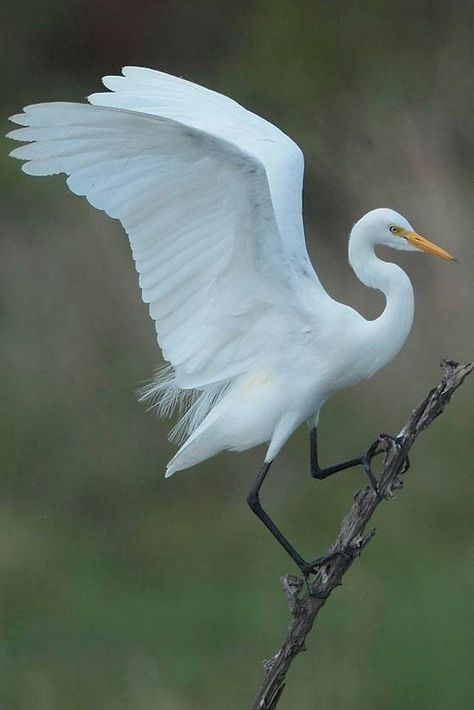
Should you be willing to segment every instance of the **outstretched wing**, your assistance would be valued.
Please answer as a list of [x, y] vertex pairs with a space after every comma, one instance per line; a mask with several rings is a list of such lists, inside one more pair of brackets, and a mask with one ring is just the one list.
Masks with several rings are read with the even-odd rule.
[[90, 96], [91, 104], [51, 103], [30, 106], [11, 120], [24, 127], [11, 132], [9, 137], [30, 143], [13, 151], [10, 155], [28, 161], [21, 167], [31, 175], [68, 174], [67, 184], [74, 193], [85, 196], [92, 205], [121, 221], [129, 237], [144, 301], [149, 304], [164, 357], [173, 365], [179, 388], [201, 388], [227, 380], [246, 369], [263, 339], [272, 333], [276, 308], [294, 309], [296, 318], [306, 318], [299, 296], [302, 280], [320, 297], [326, 296], [306, 255], [301, 214], [303, 158], [299, 148], [279, 130], [227, 98], [186, 81], [143, 68], [125, 68], [123, 77], [105, 77], [104, 84], [114, 92]]

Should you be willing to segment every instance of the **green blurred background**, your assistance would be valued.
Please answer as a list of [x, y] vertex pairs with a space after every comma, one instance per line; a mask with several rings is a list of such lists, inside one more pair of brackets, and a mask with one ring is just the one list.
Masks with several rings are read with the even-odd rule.
[[[135, 391], [159, 363], [153, 327], [139, 298], [134, 268], [121, 227], [68, 192], [62, 178], [29, 179], [7, 155], [13, 145], [1, 141], [0, 248], [0, 425], [0, 707], [4, 710], [235, 710], [249, 707], [261, 679], [261, 660], [274, 654], [289, 620], [278, 577], [295, 569], [247, 507], [244, 499], [265, 450], [223, 455], [165, 482], [163, 469], [173, 450], [165, 440], [171, 423], [157, 419], [136, 402]], [[474, 4], [470, 2], [206, 2], [9, 0], [0, 6], [3, 117], [31, 102], [80, 99], [99, 88], [99, 78], [127, 64], [145, 65], [181, 75], [227, 94], [281, 126], [300, 144], [306, 156], [305, 211], [309, 246], [320, 277], [331, 294], [373, 317], [383, 308], [383, 297], [360, 286], [347, 265], [346, 236], [352, 223], [368, 209], [387, 205], [404, 213], [417, 229], [459, 257], [454, 265], [423, 255], [391, 254], [413, 277], [418, 304], [413, 332], [398, 359], [374, 379], [336, 397], [324, 409], [320, 429], [323, 463], [359, 454], [380, 430], [396, 432], [413, 408], [440, 376], [440, 358], [473, 359], [473, 69]], [[460, 709], [472, 707], [473, 481], [473, 384], [468, 381], [443, 417], [417, 442], [405, 491], [382, 507], [376, 519], [378, 534], [322, 613], [306, 654], [296, 661], [281, 703], [282, 710]], [[331, 540], [356, 488], [366, 483], [357, 469], [324, 482], [310, 480], [306, 431], [300, 430], [287, 445], [263, 494], [268, 508], [306, 556], [320, 555]]]

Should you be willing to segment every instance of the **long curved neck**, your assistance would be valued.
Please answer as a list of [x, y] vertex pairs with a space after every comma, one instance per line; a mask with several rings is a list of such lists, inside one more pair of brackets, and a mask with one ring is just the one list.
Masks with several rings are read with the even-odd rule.
[[368, 321], [374, 360], [374, 371], [388, 363], [399, 351], [403, 345], [410, 331], [414, 315], [414, 297], [413, 290], [410, 280], [403, 270], [395, 264], [383, 261], [376, 256], [373, 245], [359, 239], [353, 234], [349, 242], [349, 261], [358, 278], [367, 286], [382, 291], [385, 296], [386, 304], [384, 311], [376, 320]]

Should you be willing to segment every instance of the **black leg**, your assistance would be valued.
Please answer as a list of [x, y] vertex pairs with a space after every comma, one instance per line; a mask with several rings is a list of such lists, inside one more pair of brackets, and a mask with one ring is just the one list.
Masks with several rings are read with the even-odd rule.
[[336, 473], [359, 465], [363, 466], [373, 488], [377, 492], [377, 483], [370, 466], [370, 458], [367, 454], [353, 459], [347, 460], [329, 467], [320, 468], [318, 460], [317, 428], [310, 429], [310, 445], [311, 475], [315, 478], [320, 479], [324, 479]]
[[[261, 505], [259, 496], [260, 490], [273, 462], [263, 464], [247, 497], [247, 501], [251, 509], [263, 523], [293, 560], [306, 577], [339, 554], [347, 557], [347, 553], [340, 551], [331, 552], [310, 562], [306, 562], [284, 535], [280, 531]], [[329, 467], [321, 469], [318, 462], [317, 439], [317, 431], [314, 427], [310, 432], [311, 454], [311, 473], [314, 478], [323, 479], [333, 474], [358, 465], [362, 465], [375, 491], [379, 495], [377, 489], [377, 482], [372, 472], [370, 464], [372, 458], [379, 452], [378, 447], [381, 439], [377, 440], [363, 456], [345, 461]], [[407, 459], [404, 470], [409, 465]]]
[[272, 463], [264, 463], [259, 472], [255, 482], [250, 491], [247, 497], [247, 502], [252, 510], [264, 524], [297, 565], [306, 578], [312, 573], [316, 572], [318, 568], [325, 564], [339, 555], [347, 556], [345, 552], [339, 551], [331, 552], [310, 562], [306, 562], [282, 533], [261, 506], [259, 495], [260, 490]]
[[307, 563], [299, 554], [278, 528], [261, 506], [259, 496], [260, 489], [270, 468], [272, 462], [264, 463], [259, 472], [255, 482], [250, 491], [247, 497], [247, 501], [251, 509], [264, 524], [291, 557], [302, 572], [307, 576]]
[[362, 465], [364, 460], [363, 456], [345, 461], [335, 465], [323, 468], [320, 468], [318, 460], [317, 428], [310, 429], [310, 452], [311, 474], [314, 478], [320, 479], [324, 479], [338, 472], [358, 465]]

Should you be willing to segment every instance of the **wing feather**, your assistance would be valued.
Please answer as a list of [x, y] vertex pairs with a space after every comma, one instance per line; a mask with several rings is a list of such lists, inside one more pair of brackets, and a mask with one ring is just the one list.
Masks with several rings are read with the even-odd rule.
[[123, 77], [106, 77], [103, 84], [113, 92], [89, 96], [90, 104], [56, 103], [32, 105], [11, 119], [21, 127], [8, 136], [29, 143], [12, 151], [11, 155], [27, 162], [21, 168], [30, 175], [66, 174], [68, 187], [76, 194], [85, 196], [92, 205], [121, 221], [129, 237], [144, 301], [148, 303], [163, 353], [174, 369], [173, 386], [168, 374], [155, 385], [169, 404], [177, 398], [162, 394], [172, 388], [203, 390], [203, 400], [196, 400], [182, 432], [196, 426], [231, 378], [246, 370], [268, 333], [268, 310], [291, 307], [302, 320], [306, 316], [297, 294], [303, 278], [317, 294], [323, 291], [307, 257], [301, 220], [302, 155], [298, 147], [281, 131], [227, 97], [153, 70], [126, 66]]

